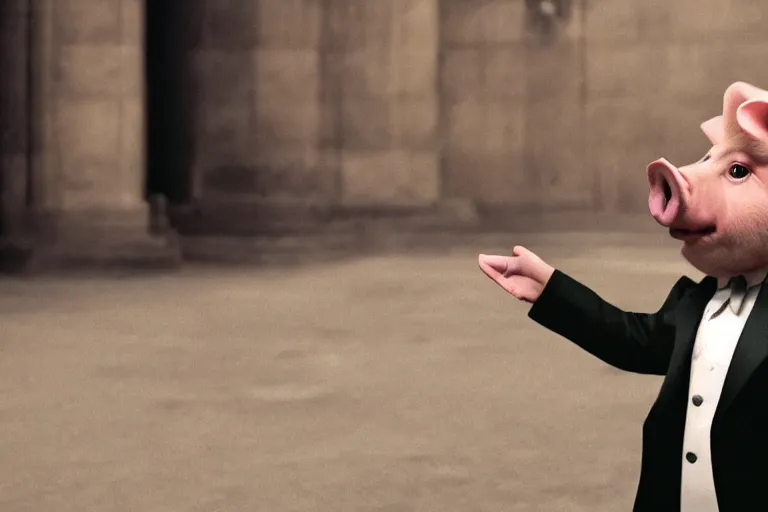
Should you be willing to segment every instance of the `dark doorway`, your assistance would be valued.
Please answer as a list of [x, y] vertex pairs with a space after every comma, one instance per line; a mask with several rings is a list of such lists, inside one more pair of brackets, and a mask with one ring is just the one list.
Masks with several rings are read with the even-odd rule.
[[146, 197], [162, 195], [172, 204], [186, 204], [191, 198], [192, 190], [191, 170], [194, 121], [194, 90], [190, 66], [192, 23], [194, 16], [189, 4], [198, 3], [188, 0], [145, 0], [145, 41], [146, 113], [147, 117], [146, 142], [147, 155], [145, 185]]

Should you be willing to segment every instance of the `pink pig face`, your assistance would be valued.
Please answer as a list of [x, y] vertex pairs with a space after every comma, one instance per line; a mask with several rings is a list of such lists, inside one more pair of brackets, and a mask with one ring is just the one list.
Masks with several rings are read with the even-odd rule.
[[681, 254], [695, 267], [705, 274], [721, 277], [728, 277], [768, 266], [768, 93], [745, 83], [735, 83], [728, 88], [724, 97], [723, 115], [703, 123], [701, 127], [714, 146], [700, 161], [678, 169], [663, 158], [651, 163], [647, 169], [650, 188], [649, 207], [652, 215], [658, 223], [668, 228], [671, 236], [684, 242]]

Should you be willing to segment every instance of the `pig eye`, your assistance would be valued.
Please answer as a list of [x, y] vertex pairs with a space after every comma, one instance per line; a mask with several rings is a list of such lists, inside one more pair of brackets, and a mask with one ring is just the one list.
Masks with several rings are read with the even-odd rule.
[[711, 159], [711, 155], [708, 153], [699, 161], [703, 163]]
[[732, 178], [737, 180], [741, 180], [749, 176], [752, 172], [747, 167], [741, 164], [733, 164], [728, 171], [728, 175]]

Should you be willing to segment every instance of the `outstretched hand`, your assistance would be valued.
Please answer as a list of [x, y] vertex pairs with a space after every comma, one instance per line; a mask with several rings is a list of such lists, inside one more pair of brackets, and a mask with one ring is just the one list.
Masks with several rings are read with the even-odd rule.
[[538, 299], [547, 283], [554, 272], [554, 268], [546, 263], [534, 253], [521, 246], [515, 246], [512, 252], [513, 256], [489, 255], [479, 254], [478, 262], [481, 269], [487, 276], [509, 293], [518, 299], [526, 302], [533, 303]]

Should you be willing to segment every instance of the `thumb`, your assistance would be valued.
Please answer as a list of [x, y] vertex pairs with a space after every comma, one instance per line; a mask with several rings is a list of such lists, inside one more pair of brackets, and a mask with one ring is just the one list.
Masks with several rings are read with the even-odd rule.
[[521, 273], [538, 281], [543, 283], [548, 280], [553, 270], [553, 268], [545, 262], [537, 255], [523, 246], [514, 246], [512, 252], [517, 258]]

